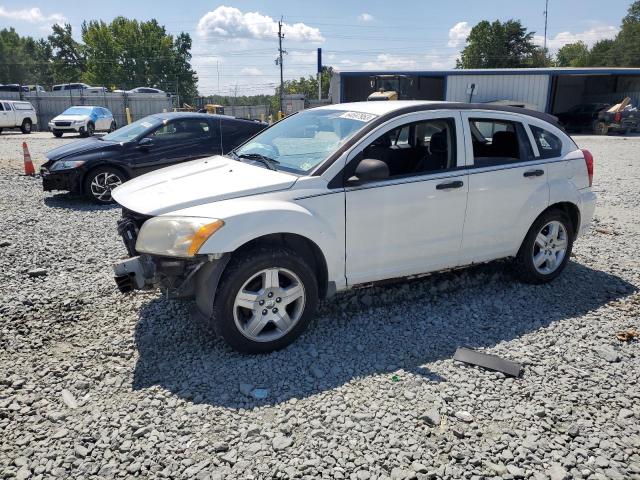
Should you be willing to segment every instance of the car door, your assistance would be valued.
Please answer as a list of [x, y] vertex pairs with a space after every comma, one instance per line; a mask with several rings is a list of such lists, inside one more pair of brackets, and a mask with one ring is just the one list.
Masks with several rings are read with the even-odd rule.
[[[352, 285], [390, 278], [408, 276], [458, 265], [467, 196], [467, 175], [461, 168], [465, 159], [460, 114], [433, 111], [411, 114], [386, 124], [368, 135], [350, 154], [345, 169], [345, 200], [346, 232], [345, 247], [347, 284]], [[354, 175], [359, 161], [370, 158], [383, 161], [389, 170], [389, 178], [362, 182]]]
[[469, 194], [463, 236], [461, 258], [464, 264], [486, 261], [516, 254], [527, 231], [537, 216], [549, 205], [549, 187], [546, 161], [536, 158], [528, 126], [522, 122], [522, 117], [514, 114], [472, 111], [462, 113], [465, 135], [467, 162], [469, 169]]
[[12, 105], [8, 102], [2, 102], [3, 109], [0, 113], [1, 122], [0, 125], [2, 127], [6, 127], [10, 128], [16, 126], [16, 122], [15, 113], [12, 108]]
[[208, 119], [174, 119], [162, 125], [138, 142], [138, 153], [133, 164], [134, 173], [138, 175], [170, 165], [211, 155], [211, 146], [212, 130]]

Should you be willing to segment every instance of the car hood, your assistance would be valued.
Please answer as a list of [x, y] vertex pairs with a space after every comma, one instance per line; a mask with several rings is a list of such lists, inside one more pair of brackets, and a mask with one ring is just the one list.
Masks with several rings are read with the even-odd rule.
[[53, 118], [52, 121], [81, 121], [85, 120], [90, 116], [89, 114], [83, 115], [66, 115], [62, 114]]
[[114, 190], [112, 194], [115, 201], [125, 208], [144, 215], [159, 215], [182, 209], [223, 200], [287, 189], [293, 185], [298, 177], [284, 172], [271, 170], [220, 156], [213, 156], [161, 169], [144, 175], [127, 182]]
[[69, 143], [49, 151], [44, 155], [51, 161], [55, 161], [72, 156], [86, 153], [92, 151], [101, 149], [106, 150], [120, 147], [119, 143], [102, 140], [96, 137], [93, 137]]

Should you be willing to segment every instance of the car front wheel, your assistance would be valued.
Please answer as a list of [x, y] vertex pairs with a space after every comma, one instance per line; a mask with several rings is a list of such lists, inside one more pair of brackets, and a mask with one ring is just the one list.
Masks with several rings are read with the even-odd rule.
[[211, 322], [216, 333], [220, 336], [234, 349], [246, 353], [265, 353], [284, 348], [301, 335], [311, 322], [316, 311], [318, 299], [318, 286], [314, 272], [307, 263], [298, 254], [288, 249], [279, 247], [265, 248], [251, 251], [232, 259], [224, 273], [216, 294]]
[[572, 225], [566, 214], [559, 210], [552, 210], [540, 216], [531, 227], [517, 255], [515, 265], [518, 276], [527, 283], [546, 283], [557, 277], [565, 267], [571, 254], [574, 234]]
[[63, 133], [63, 131], [57, 130], [53, 130], [52, 132], [54, 136], [58, 138], [62, 137]]
[[93, 123], [89, 122], [87, 125], [85, 130], [81, 134], [81, 136], [88, 137], [90, 137], [94, 135], [95, 131], [95, 127]]
[[88, 198], [97, 203], [102, 204], [108, 204], [113, 202], [111, 191], [123, 183], [126, 179], [123, 173], [116, 169], [109, 167], [100, 167], [88, 173], [85, 180], [84, 191]]

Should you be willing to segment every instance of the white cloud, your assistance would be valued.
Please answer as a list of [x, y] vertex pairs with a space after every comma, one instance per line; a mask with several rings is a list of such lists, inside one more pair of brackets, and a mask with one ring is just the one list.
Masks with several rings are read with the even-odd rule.
[[465, 21], [463, 22], [459, 22], [455, 25], [449, 30], [449, 37], [448, 46], [457, 48], [463, 46], [466, 42], [466, 40], [471, 31], [471, 26]]
[[62, 24], [66, 22], [66, 17], [59, 13], [55, 13], [48, 15], [44, 15], [40, 9], [36, 7], [28, 9], [14, 10], [9, 10], [2, 6], [0, 6], [0, 18], [4, 18], [16, 21], [22, 21], [34, 24], [45, 24], [49, 25], [56, 24]]
[[[590, 47], [600, 40], [614, 38], [619, 30], [617, 27], [609, 25], [597, 25], [590, 29], [582, 32], [574, 33], [568, 32], [561, 32], [552, 37], [547, 38], [547, 48], [550, 50], [556, 50], [567, 44], [582, 41]], [[541, 34], [534, 37], [534, 42], [541, 46], [544, 44], [544, 38]]]
[[367, 13], [360, 13], [362, 14], [358, 15], [357, 19], [362, 22], [371, 22], [375, 20], [373, 16], [371, 14]]
[[[277, 38], [278, 22], [271, 17], [255, 12], [248, 12], [244, 13], [237, 8], [225, 6], [220, 6], [201, 17], [197, 26], [197, 33], [204, 38], [223, 39], [254, 39], [261, 40]], [[287, 40], [298, 42], [315, 42], [320, 43], [325, 40], [319, 29], [300, 23], [291, 24], [283, 23], [283, 32]]]
[[254, 67], [246, 67], [242, 69], [240, 73], [244, 75], [253, 76], [258, 76], [263, 75], [263, 71], [258, 68]]

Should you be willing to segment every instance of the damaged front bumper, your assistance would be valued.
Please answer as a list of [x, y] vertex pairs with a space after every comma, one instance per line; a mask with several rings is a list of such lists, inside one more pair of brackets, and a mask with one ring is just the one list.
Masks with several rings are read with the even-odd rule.
[[208, 262], [208, 258], [196, 259], [181, 259], [158, 257], [144, 254], [121, 261], [114, 265], [114, 277], [119, 290], [123, 293], [127, 293], [137, 290], [147, 290], [160, 288], [175, 297], [188, 297], [194, 294], [193, 278], [200, 268]]

